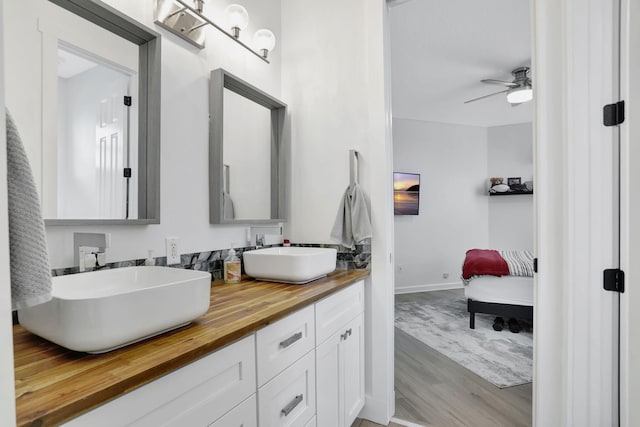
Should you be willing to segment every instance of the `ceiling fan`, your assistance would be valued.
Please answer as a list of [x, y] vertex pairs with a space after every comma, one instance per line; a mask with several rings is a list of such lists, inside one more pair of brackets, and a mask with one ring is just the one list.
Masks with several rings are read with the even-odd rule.
[[532, 100], [533, 94], [531, 80], [529, 76], [530, 67], [520, 67], [513, 70], [512, 73], [514, 80], [510, 82], [501, 80], [489, 79], [480, 80], [483, 83], [493, 84], [507, 87], [507, 89], [468, 100], [464, 102], [465, 104], [473, 102], [503, 93], [507, 93], [507, 101], [514, 106]]

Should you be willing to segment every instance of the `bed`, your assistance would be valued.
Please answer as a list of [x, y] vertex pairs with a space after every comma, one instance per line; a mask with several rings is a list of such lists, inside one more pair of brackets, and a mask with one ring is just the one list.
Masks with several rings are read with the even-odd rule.
[[533, 321], [533, 257], [531, 253], [526, 251], [501, 251], [478, 249], [467, 250], [462, 275], [470, 320], [470, 328], [475, 329], [475, 313], [482, 313], [509, 318], [515, 318]]

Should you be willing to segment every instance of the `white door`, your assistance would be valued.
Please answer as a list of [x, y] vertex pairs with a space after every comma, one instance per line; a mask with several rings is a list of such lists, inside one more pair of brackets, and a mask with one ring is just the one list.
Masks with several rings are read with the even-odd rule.
[[626, 116], [625, 121], [620, 127], [621, 139], [621, 268], [626, 274], [625, 292], [620, 295], [620, 426], [630, 427], [640, 425], [640, 348], [640, 310], [637, 308], [640, 304], [640, 215], [640, 107], [640, 49], [640, 26], [636, 24], [640, 18], [640, 2], [632, 0], [622, 0], [621, 17], [621, 97], [625, 102]]
[[108, 95], [99, 100], [96, 110], [96, 148], [95, 152], [96, 160], [96, 175], [98, 186], [98, 217], [103, 218], [127, 218], [127, 180], [123, 174], [124, 167], [128, 167], [128, 147], [127, 134], [128, 124], [127, 109], [123, 101], [125, 95], [129, 95], [128, 89], [130, 76], [122, 75], [116, 78], [108, 89]]

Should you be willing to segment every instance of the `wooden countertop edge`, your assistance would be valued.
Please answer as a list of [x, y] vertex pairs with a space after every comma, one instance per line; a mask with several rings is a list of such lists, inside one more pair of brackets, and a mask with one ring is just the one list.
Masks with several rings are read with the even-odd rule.
[[[316, 302], [343, 288], [366, 278], [371, 273], [363, 270], [350, 270], [337, 272], [327, 278], [334, 281], [348, 272], [353, 276], [346, 282], [329, 287], [293, 303], [275, 312], [238, 327], [214, 340], [199, 344], [193, 348], [183, 352], [179, 352], [162, 362], [151, 365], [146, 369], [132, 376], [109, 385], [68, 404], [49, 411], [45, 409], [27, 415], [18, 413], [17, 426], [21, 427], [38, 426], [55, 426], [70, 420], [167, 374], [228, 345], [300, 309]], [[167, 338], [161, 335], [143, 342], [142, 344]], [[214, 281], [212, 287], [219, 283]], [[182, 330], [178, 328], [177, 333]]]

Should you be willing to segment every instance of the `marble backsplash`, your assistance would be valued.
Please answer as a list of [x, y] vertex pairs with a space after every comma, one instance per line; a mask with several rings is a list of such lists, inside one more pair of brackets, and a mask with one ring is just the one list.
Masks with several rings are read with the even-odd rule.
[[[357, 245], [353, 250], [340, 245], [324, 244], [293, 244], [290, 246], [309, 247], [328, 247], [337, 249], [337, 263], [336, 268], [339, 270], [361, 269], [370, 270], [371, 252], [371, 246], [370, 241], [368, 238], [365, 243]], [[192, 269], [200, 271], [207, 271], [211, 273], [214, 280], [222, 279], [223, 270], [223, 261], [228, 255], [228, 249], [220, 250], [208, 251], [185, 254], [181, 254], [181, 263], [170, 267]], [[132, 260], [110, 263], [100, 269], [120, 268], [124, 267], [144, 265], [146, 259], [136, 259]], [[66, 267], [52, 270], [52, 276], [58, 276], [79, 273], [78, 267]], [[241, 248], [236, 248], [236, 254], [242, 259], [243, 252], [250, 250], [257, 249], [254, 247], [245, 247]], [[166, 266], [166, 256], [154, 258], [157, 266]], [[242, 272], [244, 275], [244, 262], [242, 265]]]

